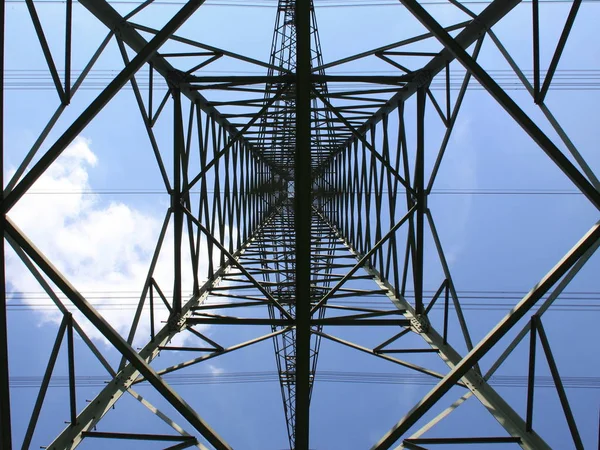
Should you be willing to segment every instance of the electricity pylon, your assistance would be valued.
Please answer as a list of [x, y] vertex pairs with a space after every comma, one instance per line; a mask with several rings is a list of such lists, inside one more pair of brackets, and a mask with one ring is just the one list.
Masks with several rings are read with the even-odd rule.
[[[324, 64], [312, 1], [279, 0], [269, 63], [177, 35], [177, 29], [200, 13], [203, 0], [189, 1], [158, 30], [135, 20], [152, 2], [143, 3], [124, 16], [105, 0], [79, 0], [80, 4], [109, 29], [107, 37], [73, 84], [71, 78], [72, 0], [66, 1], [64, 67], [58, 70], [34, 2], [25, 2], [60, 102], [57, 110], [7, 185], [3, 199], [5, 239], [64, 316], [21, 447], [30, 447], [62, 341], [67, 340], [70, 416], [63, 431], [48, 444], [49, 449], [74, 448], [88, 438], [176, 442], [171, 448], [229, 448], [226, 430], [214, 431], [196, 408], [169, 385], [168, 375], [267, 340], [273, 341], [290, 449], [310, 448], [310, 400], [318, 373], [317, 362], [323, 338], [436, 380], [435, 386], [372, 447], [385, 450], [398, 443], [404, 448], [419, 449], [428, 444], [515, 444], [527, 449], [551, 448], [534, 426], [536, 342], [541, 343], [575, 448], [584, 448], [541, 318], [600, 244], [600, 226], [596, 223], [550, 271], [478, 342], [473, 341], [428, 200], [467, 91], [474, 78], [531, 138], [596, 208], [600, 208], [599, 180], [544, 103], [582, 1], [574, 1], [544, 77], [540, 68], [539, 3], [533, 2], [533, 83], [526, 77], [493, 30], [520, 2], [495, 0], [476, 14], [458, 1], [449, 1], [466, 19], [445, 28], [416, 0], [402, 0], [403, 7], [429, 31], [423, 34]], [[131, 87], [170, 202], [128, 335], [123, 337], [45, 256], [9, 216], [10, 211], [101, 110], [127, 85]], [[40, 148], [108, 45], [115, 44], [124, 62], [122, 69], [39, 156]], [[490, 40], [514, 71], [571, 156], [566, 155], [478, 61], [485, 37]], [[428, 437], [422, 435], [473, 396], [504, 429], [504, 435]], [[99, 430], [102, 420], [125, 393], [131, 395], [176, 431], [174, 435]], [[490, 378], [523, 339], [530, 339], [525, 417], [493, 387]], [[111, 380], [85, 408], [77, 408], [74, 341], [77, 333], [111, 375]], [[267, 328], [268, 332], [233, 345], [223, 345], [201, 328], [207, 325]], [[9, 384], [9, 366], [2, 364], [0, 391], [2, 448], [12, 449]], [[337, 328], [366, 327], [390, 330], [388, 339], [372, 347], [333, 335]], [[149, 383], [186, 422], [186, 430], [134, 391], [136, 383]], [[118, 367], [111, 366], [80, 324], [83, 316], [123, 356]], [[426, 172], [426, 141], [431, 124], [425, 108], [432, 108], [444, 135], [431, 170]], [[173, 234], [173, 276], [168, 287], [156, 276], [156, 265], [169, 232]], [[262, 70], [265, 75], [209, 75], [203, 69], [215, 66], [222, 58]], [[398, 70], [393, 75], [335, 74], [365, 58]], [[418, 430], [413, 429], [454, 386], [466, 393]], [[480, 360], [519, 324], [521, 328], [496, 363], [484, 371]], [[444, 372], [410, 360], [410, 354], [436, 354], [447, 367]], [[7, 361], [6, 294], [2, 299], [0, 361]], [[438, 257], [438, 276], [425, 266], [424, 246], [432, 243]], [[157, 123], [170, 122], [172, 147], [159, 146]], [[140, 351], [133, 348], [142, 321], [150, 320], [150, 334]], [[458, 95], [452, 102], [452, 69], [460, 75]], [[178, 361], [163, 368], [156, 361], [162, 352]], [[157, 329], [157, 308], [168, 310], [168, 320]], [[169, 345], [181, 333], [193, 337], [181, 346]], [[372, 296], [389, 299], [389, 308], [369, 303]], [[167, 89], [163, 98], [155, 99], [159, 82]], [[409, 122], [415, 124], [415, 139], [408, 138]], [[449, 334], [449, 323], [457, 323], [460, 333]], [[406, 339], [408, 335], [421, 337], [419, 346]], [[173, 117], [165, 117], [165, 104], [169, 103]], [[432, 93], [434, 82], [444, 96]], [[430, 296], [426, 286], [438, 287]]]

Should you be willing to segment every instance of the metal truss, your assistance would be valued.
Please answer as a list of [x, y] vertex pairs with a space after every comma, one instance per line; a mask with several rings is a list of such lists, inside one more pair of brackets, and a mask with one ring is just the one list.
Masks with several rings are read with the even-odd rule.
[[[105, 0], [78, 0], [109, 32], [75, 82], [71, 78], [72, 0], [66, 0], [64, 68], [58, 69], [34, 1], [25, 2], [58, 98], [59, 106], [3, 191], [3, 237], [63, 315], [23, 442], [12, 440], [9, 383], [6, 289], [2, 289], [0, 309], [0, 423], [2, 449], [30, 447], [61, 346], [66, 335], [69, 371], [69, 409], [68, 426], [45, 447], [54, 450], [77, 447], [84, 439], [118, 439], [165, 442], [171, 450], [190, 447], [228, 449], [227, 430], [214, 431], [201, 414], [170, 386], [168, 375], [270, 339], [273, 343], [290, 449], [310, 449], [310, 403], [318, 372], [319, 349], [324, 339], [432, 378], [437, 384], [372, 447], [419, 449], [438, 444], [512, 444], [535, 450], [551, 448], [534, 426], [536, 347], [538, 343], [548, 364], [575, 449], [584, 446], [541, 318], [600, 245], [600, 223], [596, 223], [548, 273], [477, 343], [473, 339], [428, 201], [467, 92], [475, 79], [596, 208], [600, 208], [600, 182], [544, 102], [582, 2], [574, 0], [545, 77], [540, 65], [539, 0], [532, 2], [533, 78], [530, 82], [493, 30], [520, 2], [516, 0], [493, 0], [477, 14], [457, 0], [448, 1], [468, 19], [444, 28], [417, 0], [400, 0], [405, 9], [427, 29], [427, 33], [324, 64], [313, 1], [279, 0], [269, 63], [177, 35], [177, 30], [199, 12], [203, 0], [188, 1], [159, 29], [137, 22], [138, 14], [152, 6], [152, 0], [140, 4], [124, 17]], [[11, 219], [10, 212], [69, 145], [122, 89], [131, 88], [170, 203], [127, 336], [121, 336]], [[39, 152], [108, 45], [116, 45], [124, 66], [43, 152]], [[423, 436], [471, 397], [475, 397], [506, 432], [501, 436]], [[124, 394], [129, 394], [172, 428], [175, 434], [126, 433], [97, 428]], [[529, 337], [525, 418], [496, 391], [489, 380], [520, 342]], [[519, 105], [478, 61], [484, 41], [501, 53], [548, 122], [542, 126]], [[85, 408], [77, 410], [74, 339], [77, 334], [105, 368], [112, 379]], [[221, 344], [201, 329], [205, 325], [268, 329], [267, 333], [230, 345]], [[388, 339], [373, 347], [334, 335], [341, 327], [368, 327], [390, 331]], [[119, 366], [113, 368], [72, 312], [80, 312], [122, 356]], [[168, 230], [173, 234], [173, 286], [160, 285], [155, 274]], [[365, 58], [398, 70], [394, 75], [339, 75], [329, 69], [344, 69]], [[431, 172], [426, 171], [425, 159], [431, 108], [444, 132]], [[133, 389], [147, 382], [185, 420], [185, 429]], [[203, 69], [228, 59], [264, 71], [265, 75], [210, 75]], [[434, 281], [423, 256], [426, 241], [434, 244], [442, 275]], [[444, 408], [445, 395], [455, 386], [465, 394], [427, 423], [422, 418], [434, 408]], [[410, 354], [436, 353], [446, 369], [410, 362]], [[149, 309], [150, 335], [141, 350], [132, 346]], [[493, 349], [503, 352], [498, 360], [484, 371], [482, 360]], [[157, 308], [168, 308], [169, 319], [157, 330], [155, 316]], [[461, 74], [459, 94], [452, 100], [451, 71]], [[157, 136], [165, 122], [172, 133], [168, 149]], [[167, 352], [179, 362], [165, 367], [157, 365], [157, 356]], [[368, 304], [373, 295], [390, 299], [387, 308]], [[194, 337], [182, 346], [170, 345], [179, 333]], [[450, 339], [449, 323], [458, 322], [461, 338]], [[412, 45], [426, 42], [438, 51], [413, 50]], [[560, 148], [545, 132], [549, 126], [561, 138]], [[166, 86], [166, 95], [156, 98], [156, 83]], [[191, 286], [184, 285], [183, 271], [192, 272]], [[515, 335], [508, 347], [500, 346], [502, 337]], [[427, 294], [426, 285], [440, 286], [432, 297]], [[408, 138], [409, 123], [416, 126], [415, 139]], [[417, 347], [404, 336], [421, 337]], [[441, 96], [433, 92], [432, 82], [441, 86]], [[443, 315], [431, 313], [443, 303]], [[343, 303], [350, 297], [361, 305]], [[3, 264], [1, 283], [7, 286]], [[191, 351], [201, 355], [187, 359]]]

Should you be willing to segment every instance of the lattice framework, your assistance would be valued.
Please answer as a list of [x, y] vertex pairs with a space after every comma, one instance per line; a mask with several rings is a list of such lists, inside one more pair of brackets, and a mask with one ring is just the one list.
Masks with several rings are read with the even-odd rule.
[[[475, 78], [596, 208], [600, 208], [600, 182], [544, 103], [582, 1], [574, 0], [546, 74], [540, 68], [539, 1], [532, 1], [533, 74], [531, 83], [494, 33], [494, 28], [520, 1], [495, 0], [476, 14], [458, 1], [448, 1], [469, 18], [445, 28], [416, 0], [401, 0], [405, 8], [426, 27], [428, 33], [329, 63], [323, 63], [313, 2], [280, 0], [269, 62], [263, 62], [175, 34], [205, 2], [189, 1], [159, 30], [135, 21], [137, 15], [153, 1], [146, 1], [124, 17], [104, 0], [79, 0], [82, 5], [111, 31], [74, 84], [71, 78], [72, 0], [66, 2], [64, 71], [58, 70], [33, 1], [25, 1], [61, 104], [4, 190], [3, 202], [5, 239], [64, 315], [22, 447], [30, 445], [60, 347], [66, 335], [69, 365], [70, 418], [68, 426], [47, 447], [51, 449], [73, 448], [90, 438], [174, 441], [172, 448], [232, 448], [168, 382], [166, 375], [266, 340], [273, 341], [290, 448], [309, 449], [310, 401], [316, 374], [320, 342], [323, 338], [440, 380], [373, 448], [386, 449], [400, 442], [403, 448], [420, 449], [432, 444], [517, 444], [526, 449], [551, 448], [533, 427], [536, 350], [539, 341], [549, 366], [575, 448], [584, 448], [541, 317], [600, 245], [600, 227], [596, 223], [479, 343], [473, 342], [428, 201], [468, 87]], [[10, 218], [10, 211], [68, 146], [126, 84], [131, 87], [170, 202], [128, 336], [122, 337]], [[124, 67], [44, 153], [43, 144], [109, 42], [116, 41]], [[485, 38], [491, 41], [508, 62], [567, 149], [567, 155], [477, 61]], [[505, 429], [505, 436], [474, 436], [422, 437], [429, 429], [473, 395]], [[174, 435], [95, 431], [103, 416], [127, 392], [175, 429]], [[530, 337], [526, 415], [522, 417], [490, 384], [490, 377], [524, 338]], [[113, 378], [85, 408], [77, 410], [74, 343], [77, 332]], [[226, 325], [268, 327], [270, 332], [231, 346], [220, 345], [198, 327]], [[390, 327], [392, 337], [372, 348], [333, 335], [335, 327]], [[135, 383], [149, 382], [191, 427], [187, 432], [135, 392]], [[337, 75], [329, 72], [364, 58], [377, 58], [398, 70], [396, 75]], [[431, 174], [425, 171], [428, 108], [434, 109], [445, 131]], [[112, 368], [71, 311], [76, 308], [122, 355], [120, 366]], [[168, 230], [174, 234], [173, 289], [161, 286], [153, 274]], [[3, 448], [12, 448], [8, 365], [1, 369], [0, 404]], [[426, 295], [425, 240], [434, 242], [443, 274], [431, 299]], [[208, 75], [203, 69], [227, 58], [261, 68], [266, 75]], [[411, 434], [414, 426], [456, 385], [467, 391], [454, 405]], [[478, 363], [519, 322], [523, 327], [495, 365], [483, 372]], [[444, 373], [392, 355], [435, 352], [448, 367]], [[171, 103], [172, 148], [161, 148], [155, 134], [167, 103]], [[344, 306], [339, 299], [375, 296], [389, 297], [389, 308]], [[146, 307], [150, 310], [151, 334], [145, 346], [139, 351], [132, 346]], [[0, 361], [6, 360], [6, 295], [0, 306]], [[462, 341], [452, 342], [447, 335], [451, 304], [460, 327]], [[155, 363], [157, 355], [179, 350], [180, 362], [160, 369]], [[192, 333], [202, 344], [177, 347], [169, 344], [177, 334]], [[460, 64], [464, 69], [457, 98], [451, 96], [451, 71]], [[414, 101], [415, 141], [407, 140], [408, 103]], [[160, 302], [169, 312], [167, 324], [155, 330], [155, 310]], [[410, 44], [438, 41], [438, 52], [413, 51]], [[401, 347], [402, 337], [410, 333], [420, 336], [424, 345]], [[153, 85], [158, 78], [169, 88], [158, 100]], [[433, 318], [432, 308], [443, 302], [444, 314]], [[183, 272], [191, 267], [191, 286], [184, 286]], [[179, 44], [177, 51], [162, 51], [167, 44]], [[431, 90], [434, 82], [442, 87], [441, 97]], [[185, 360], [189, 350], [201, 355]], [[182, 63], [194, 57], [192, 68]]]

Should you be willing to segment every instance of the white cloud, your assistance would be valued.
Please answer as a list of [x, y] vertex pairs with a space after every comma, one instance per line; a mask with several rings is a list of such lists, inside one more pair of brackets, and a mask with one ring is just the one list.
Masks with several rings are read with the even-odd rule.
[[212, 375], [217, 376], [225, 372], [226, 371], [222, 368], [212, 364], [209, 364], [208, 366], [209, 370]]
[[[48, 258], [89, 301], [95, 305], [109, 323], [122, 335], [127, 335], [134, 313], [134, 306], [139, 299], [164, 217], [155, 217], [122, 202], [104, 202], [96, 195], [90, 195], [88, 171], [99, 163], [91, 148], [91, 141], [78, 137], [39, 179], [10, 213], [10, 217]], [[33, 292], [38, 292], [42, 289], [12, 250], [7, 256], [7, 277], [13, 291], [24, 294], [26, 303], [40, 303], [39, 296], [29, 295]], [[168, 296], [173, 286], [173, 235], [168, 229], [155, 274], [162, 291]], [[140, 323], [135, 345], [143, 344], [149, 337], [149, 316], [147, 310]], [[57, 322], [61, 320], [61, 314], [56, 308], [39, 311], [40, 324], [46, 321]], [[76, 318], [92, 338], [106, 343], [101, 334], [77, 313]], [[156, 330], [161, 328], [168, 315], [165, 308], [156, 308]], [[183, 291], [190, 291], [192, 287], [191, 270], [183, 272]], [[184, 243], [182, 258], [189, 258], [189, 249]], [[155, 305], [161, 306], [161, 300], [155, 294]], [[182, 333], [179, 342], [186, 338], [187, 333]]]

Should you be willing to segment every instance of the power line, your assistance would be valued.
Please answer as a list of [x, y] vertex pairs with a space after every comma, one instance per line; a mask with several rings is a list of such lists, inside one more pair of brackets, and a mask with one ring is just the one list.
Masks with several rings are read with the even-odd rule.
[[[320, 382], [342, 384], [350, 383], [355, 384], [398, 385], [422, 385], [426, 386], [435, 385], [438, 380], [423, 374], [399, 373], [368, 372], [316, 371], [316, 381]], [[278, 381], [278, 373], [274, 371], [264, 371], [260, 372], [228, 372], [205, 374], [169, 374], [164, 376], [165, 381], [172, 385], [237, 384], [271, 383]], [[600, 377], [585, 376], [573, 377], [563, 376], [561, 379], [565, 388], [586, 389], [600, 389]], [[495, 375], [490, 380], [490, 384], [500, 387], [509, 387], [518, 388], [527, 386], [527, 376], [511, 375]], [[42, 377], [34, 376], [12, 376], [10, 380], [11, 388], [34, 388], [40, 386]], [[108, 380], [103, 376], [84, 376], [78, 375], [76, 379], [76, 387], [103, 387]], [[69, 377], [56, 375], [51, 378], [49, 387], [56, 388], [69, 387]], [[555, 387], [551, 376], [535, 376], [535, 387], [546, 388]]]
[[[512, 291], [459, 291], [458, 296], [463, 310], [486, 311], [505, 311], [513, 307], [516, 302], [522, 299], [526, 292]], [[98, 311], [132, 311], [138, 308], [139, 294], [135, 291], [96, 291], [83, 294]], [[585, 292], [565, 292], [554, 303], [550, 310], [556, 312], [600, 312], [600, 292]], [[50, 311], [57, 310], [53, 302], [45, 301], [48, 297], [43, 291], [32, 292], [12, 292], [7, 295], [8, 303], [7, 310], [13, 312], [38, 311]], [[356, 306], [385, 307], [390, 305], [389, 300], [368, 300], [364, 297], [384, 299], [385, 294], [367, 296], [361, 295], [360, 300], [344, 299], [333, 299], [331, 303], [346, 306]], [[203, 305], [222, 304], [224, 300], [209, 300]], [[443, 309], [443, 301], [438, 301], [433, 309], [438, 310]], [[162, 303], [158, 302], [154, 305], [156, 309], [167, 309]], [[405, 297], [409, 300], [413, 298], [412, 292], [407, 291]], [[424, 291], [425, 295], [433, 296], [434, 291]], [[64, 296], [58, 293], [59, 298], [67, 300]], [[454, 310], [454, 305], [450, 302], [449, 308]], [[148, 310], [150, 306], [146, 304], [144, 308]], [[170, 297], [169, 293], [165, 291], [165, 296]]]
[[[5, 74], [5, 90], [55, 90], [55, 85], [47, 69], [6, 69]], [[600, 69], [560, 69], [555, 72], [550, 90], [600, 90]], [[93, 69], [87, 76], [80, 88], [82, 90], [102, 90], [120, 71], [116, 69]], [[488, 69], [487, 72], [506, 90], [522, 90], [526, 89], [516, 74], [509, 69]], [[329, 83], [329, 91], [338, 93], [347, 90], [360, 90], [372, 87], [369, 83]], [[381, 75], [398, 74], [398, 70], [380, 70], [376, 71], [332, 71], [327, 73], [334, 75], [349, 75], [353, 74], [372, 75]], [[450, 74], [450, 90], [459, 90], [462, 84], [464, 72], [456, 72]], [[438, 77], [433, 80], [430, 86], [431, 90], [446, 90], [446, 82]], [[154, 91], [162, 92], [168, 89], [165, 81], [159, 78], [154, 83]], [[227, 71], [227, 75], [244, 74], [263, 74], [263, 72], [254, 70]], [[148, 89], [149, 85], [147, 80], [142, 76], [137, 82], [140, 89]], [[468, 85], [470, 90], [483, 90], [485, 89], [474, 81]], [[202, 72], [216, 75], [225, 75], [223, 71], [202, 70]], [[72, 75], [75, 79], [82, 71], [72, 70]], [[532, 72], [524, 71], [525, 75], [531, 78]], [[131, 86], [127, 84], [123, 89], [132, 90]], [[544, 77], [544, 70], [540, 73]]]
[[[431, 195], [570, 195], [584, 195], [579, 191], [571, 190], [517, 189], [465, 189], [441, 188], [431, 190]], [[39, 191], [33, 190], [29, 191], [24, 195], [168, 195], [167, 191], [155, 189], [86, 189], [84, 190], [63, 190], [65, 191], [51, 190]], [[359, 195], [370, 195], [389, 194], [387, 190], [378, 192], [354, 191], [349, 191], [335, 191], [336, 194], [346, 194], [351, 193]], [[200, 191], [190, 191], [190, 195], [201, 195]], [[215, 194], [215, 190], [207, 190], [206, 194]], [[234, 195], [237, 191], [231, 190], [229, 195]]]
[[[380, 6], [378, 7], [403, 6], [396, 0], [318, 0], [315, 3], [315, 8], [347, 8]], [[277, 0], [260, 0], [256, 1], [230, 0], [208, 0], [204, 6], [217, 7], [271, 8], [277, 7]], [[421, 1], [421, 5], [432, 6], [455, 6], [447, 1], [439, 0]], [[151, 5], [162, 6], [180, 6], [186, 3], [182, 1], [172, 1], [156, 0]], [[110, 5], [141, 5], [142, 1], [128, 0], [108, 1]], [[491, 1], [474, 0], [460, 1], [464, 6], [473, 5], [489, 5]], [[553, 4], [557, 4], [572, 3], [572, 0], [539, 0], [540, 3]], [[35, 4], [64, 4], [65, 0], [38, 0]], [[24, 4], [26, 0], [6, 0], [6, 3], [20, 4]], [[600, 0], [583, 0], [583, 3], [593, 4], [600, 2]], [[532, 0], [524, 0], [520, 3], [531, 3]]]

